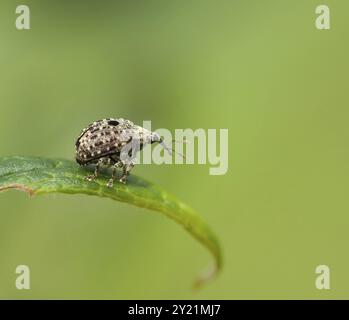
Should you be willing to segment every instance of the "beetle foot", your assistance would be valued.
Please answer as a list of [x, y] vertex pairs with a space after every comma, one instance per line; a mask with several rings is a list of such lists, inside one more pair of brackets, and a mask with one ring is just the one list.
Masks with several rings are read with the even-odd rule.
[[113, 188], [114, 180], [115, 179], [110, 179], [107, 184], [106, 184], [108, 188]]
[[86, 176], [84, 179], [88, 181], [93, 181], [97, 178], [96, 177], [95, 175], [88, 175], [90, 176]]
[[120, 179], [119, 181], [124, 184], [126, 184], [127, 179], [127, 175], [123, 175]]

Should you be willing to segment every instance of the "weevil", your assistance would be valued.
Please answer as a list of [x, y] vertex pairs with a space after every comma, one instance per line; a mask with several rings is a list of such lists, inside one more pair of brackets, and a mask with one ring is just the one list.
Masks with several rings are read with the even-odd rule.
[[142, 150], [144, 146], [148, 144], [159, 143], [171, 154], [172, 149], [168, 148], [159, 134], [150, 131], [137, 125], [130, 121], [122, 118], [114, 119], [114, 117], [93, 122], [85, 128], [84, 128], [75, 143], [76, 155], [76, 161], [81, 166], [95, 164], [95, 169], [93, 174], [87, 176], [85, 179], [89, 181], [96, 179], [102, 166], [112, 167], [112, 174], [107, 184], [108, 187], [113, 187], [117, 168], [123, 168], [123, 173], [119, 181], [125, 184], [128, 176], [135, 164], [134, 160], [137, 152]]

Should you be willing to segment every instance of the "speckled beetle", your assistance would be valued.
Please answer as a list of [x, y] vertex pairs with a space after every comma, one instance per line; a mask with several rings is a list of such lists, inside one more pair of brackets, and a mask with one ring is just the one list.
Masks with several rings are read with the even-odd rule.
[[89, 181], [93, 181], [98, 175], [101, 165], [113, 167], [111, 179], [107, 183], [107, 187], [113, 187], [116, 172], [116, 168], [123, 168], [123, 174], [119, 181], [125, 184], [128, 176], [131, 170], [134, 166], [134, 160], [137, 151], [140, 151], [146, 144], [159, 143], [171, 154], [172, 149], [169, 149], [164, 143], [161, 137], [156, 133], [145, 129], [128, 120], [122, 118], [116, 119], [110, 118], [94, 122], [87, 127], [83, 129], [75, 144], [76, 152], [76, 160], [78, 164], [82, 166], [92, 164], [96, 164], [94, 174], [90, 175], [85, 178]]

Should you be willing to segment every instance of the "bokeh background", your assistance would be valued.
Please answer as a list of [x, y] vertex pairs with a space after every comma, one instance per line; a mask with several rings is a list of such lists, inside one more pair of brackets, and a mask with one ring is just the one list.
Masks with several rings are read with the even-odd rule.
[[[218, 278], [195, 294], [190, 285], [198, 272], [210, 262], [210, 255], [180, 227], [159, 214], [106, 199], [85, 196], [53, 195], [30, 198], [24, 193], [11, 191], [0, 194], [0, 298], [30, 299], [37, 298], [94, 298], [98, 299], [155, 298], [167, 299], [208, 298], [349, 298], [348, 229], [349, 225], [348, 180], [349, 158], [348, 144], [349, 4], [346, 0], [324, 1], [331, 9], [331, 31], [320, 31], [315, 28], [315, 8], [320, 1], [267, 0], [231, 1], [188, 0], [170, 1], [24, 1], [3, 0], [0, 4], [0, 142], [0, 155], [27, 155], [73, 159], [75, 139], [84, 126], [94, 120], [106, 117], [124, 117], [139, 123], [151, 119], [154, 128], [229, 128], [229, 172], [224, 176], [209, 176], [209, 165], [146, 165], [136, 167], [133, 172], [162, 186], [196, 209], [219, 235], [224, 255], [224, 269]], [[18, 31], [15, 27], [15, 7], [25, 3], [31, 8], [31, 31]], [[315, 288], [315, 267], [326, 263], [331, 269], [331, 290], [320, 291]], [[31, 268], [31, 291], [15, 289], [15, 269], [21, 263]]]

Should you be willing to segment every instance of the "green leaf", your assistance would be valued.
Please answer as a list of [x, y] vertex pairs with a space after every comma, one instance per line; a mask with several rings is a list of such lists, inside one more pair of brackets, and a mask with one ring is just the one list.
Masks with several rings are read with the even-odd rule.
[[215, 260], [214, 266], [207, 272], [199, 277], [194, 286], [198, 287], [217, 274], [222, 265], [221, 251], [216, 237], [209, 227], [195, 211], [158, 186], [132, 174], [129, 177], [126, 185], [116, 182], [113, 188], [106, 187], [106, 182], [110, 175], [106, 172], [102, 172], [99, 178], [92, 182], [87, 181], [84, 179], [88, 172], [92, 168], [80, 167], [73, 161], [57, 159], [49, 159], [33, 157], [4, 157], [0, 158], [0, 191], [11, 189], [16, 189], [24, 191], [32, 195], [44, 194], [57, 192], [68, 194], [84, 194], [104, 197], [160, 212], [174, 220], [185, 228], [189, 233], [206, 247], [211, 253]]

